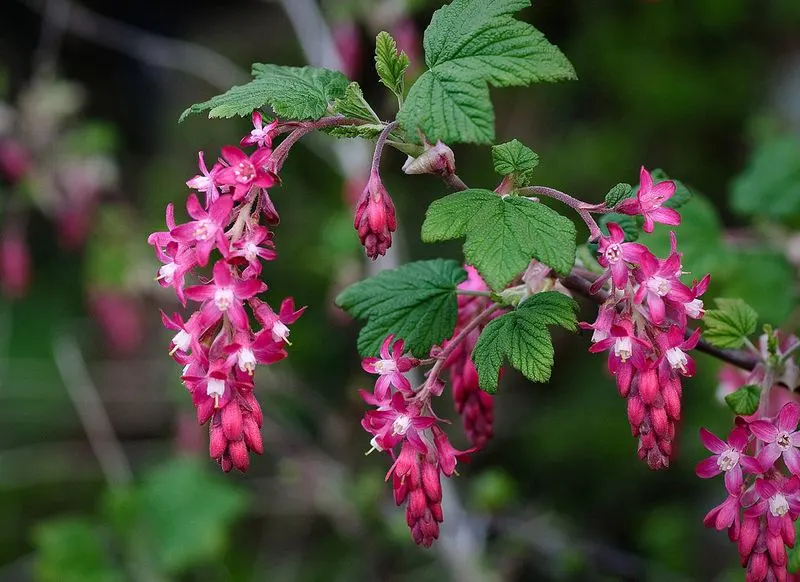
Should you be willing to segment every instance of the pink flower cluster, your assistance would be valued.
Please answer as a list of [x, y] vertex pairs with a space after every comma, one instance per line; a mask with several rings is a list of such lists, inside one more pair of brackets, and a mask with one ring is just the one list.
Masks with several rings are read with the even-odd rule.
[[[263, 262], [276, 259], [272, 233], [266, 223], [277, 222], [277, 215], [267, 190], [279, 181], [273, 170], [271, 141], [276, 122], [265, 126], [257, 111], [253, 116], [254, 130], [242, 139], [241, 146], [256, 146], [251, 155], [234, 146], [222, 147], [222, 156], [209, 171], [201, 151], [199, 158], [200, 173], [186, 183], [196, 192], [189, 195], [186, 208], [191, 220], [176, 225], [173, 204], [167, 206], [166, 221], [168, 230], [154, 233], [148, 238], [162, 264], [157, 279], [162, 286], [173, 288], [183, 306], [188, 300], [198, 304], [197, 308], [185, 321], [178, 313], [170, 317], [162, 313], [164, 326], [176, 332], [171, 344], [171, 355], [183, 368], [182, 381], [192, 397], [200, 424], [210, 423], [209, 455], [227, 472], [234, 468], [244, 472], [249, 466], [249, 452], [263, 453], [263, 446], [260, 430], [263, 420], [262, 411], [253, 393], [256, 364], [271, 364], [285, 358], [290, 325], [296, 321], [304, 309], [295, 310], [292, 298], [284, 299], [277, 313], [258, 297], [268, 286], [259, 279]], [[198, 270], [211, 264], [212, 278], [206, 278]], [[186, 278], [193, 275], [199, 284], [186, 287]], [[205, 195], [202, 204], [196, 193]]]
[[[624, 233], [616, 223], [609, 223], [609, 236], [599, 239], [599, 261], [606, 271], [592, 286], [592, 292], [597, 293], [610, 279], [611, 289], [593, 324], [581, 323], [582, 327], [593, 330], [591, 353], [608, 351], [608, 368], [615, 377], [620, 396], [627, 399], [627, 412], [633, 435], [639, 439], [638, 454], [653, 470], [667, 468], [673, 448], [676, 423], [680, 418], [682, 388], [681, 376], [689, 377], [695, 373], [695, 363], [687, 352], [694, 348], [699, 340], [700, 330], [687, 334], [688, 318], [699, 319], [705, 314], [701, 297], [710, 282], [708, 275], [688, 288], [680, 279], [683, 273], [675, 235], [671, 233], [671, 252], [666, 259], [658, 259], [642, 244], [624, 242]], [[631, 199], [628, 210], [632, 213], [637, 209], [644, 214], [652, 229], [652, 221], [675, 223], [680, 222], [670, 213], [660, 213], [660, 205], [674, 193], [674, 183], [664, 181], [653, 188], [650, 174], [642, 167], [641, 186], [636, 200]]]
[[439, 524], [443, 521], [441, 473], [448, 477], [454, 474], [457, 461], [464, 460], [464, 455], [470, 451], [458, 451], [450, 443], [447, 436], [438, 425], [442, 421], [434, 413], [431, 404], [431, 397], [441, 395], [444, 384], [434, 377], [429, 377], [423, 385], [415, 390], [404, 374], [420, 364], [419, 360], [404, 356], [404, 343], [390, 335], [384, 340], [378, 358], [367, 358], [362, 361], [363, 370], [378, 376], [373, 392], [361, 391], [363, 399], [376, 409], [365, 412], [361, 425], [371, 436], [372, 450], [387, 451], [395, 460], [387, 474], [387, 481], [391, 476], [395, 502], [398, 506], [405, 503], [407, 523], [415, 543], [428, 548], [439, 535]]
[[727, 496], [723, 502], [711, 510], [704, 519], [705, 525], [720, 530], [727, 529], [731, 541], [737, 542], [742, 565], [747, 569], [746, 582], [778, 581], [783, 582], [791, 578], [787, 571], [788, 558], [786, 548], [793, 548], [796, 541], [795, 522], [800, 514], [800, 434], [797, 428], [800, 421], [800, 406], [791, 401], [782, 407], [776, 417], [748, 421], [739, 416], [726, 442], [704, 429], [700, 433], [702, 442], [713, 455], [697, 464], [696, 472], [700, 478], [710, 478], [723, 474]]
[[[494, 402], [491, 395], [480, 389], [477, 372], [471, 358], [472, 352], [487, 321], [471, 330], [453, 350], [445, 362], [444, 368], [448, 369], [452, 386], [452, 393], [456, 410], [461, 416], [464, 429], [470, 442], [476, 450], [483, 449], [493, 436]], [[458, 318], [452, 338], [457, 337], [468, 323], [477, 315], [491, 305], [489, 297], [464, 295], [458, 295]], [[474, 267], [465, 264], [468, 278], [458, 286], [458, 289], [470, 291], [489, 291], [488, 287]], [[451, 340], [447, 340], [442, 347], [447, 347]]]

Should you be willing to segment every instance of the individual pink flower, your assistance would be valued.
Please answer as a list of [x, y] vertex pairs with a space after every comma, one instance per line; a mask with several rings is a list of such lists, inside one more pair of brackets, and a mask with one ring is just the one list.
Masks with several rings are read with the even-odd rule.
[[243, 306], [243, 301], [251, 298], [257, 294], [266, 290], [266, 285], [258, 280], [242, 280], [233, 278], [229, 265], [222, 259], [215, 264], [213, 270], [213, 281], [205, 285], [194, 286], [186, 289], [186, 296], [191, 300], [204, 302], [200, 312], [199, 326], [203, 329], [208, 329], [225, 315], [236, 330], [245, 330], [249, 328], [248, 318]]
[[242, 147], [256, 145], [260, 147], [271, 148], [272, 142], [271, 132], [278, 124], [277, 119], [265, 126], [263, 124], [263, 119], [260, 111], [253, 111], [251, 118], [254, 129], [239, 142]]
[[642, 166], [640, 172], [640, 185], [636, 198], [629, 198], [623, 201], [614, 209], [618, 212], [630, 215], [637, 215], [641, 214], [644, 218], [644, 225], [643, 230], [648, 233], [653, 232], [655, 222], [671, 225], [679, 225], [681, 220], [680, 215], [676, 210], [661, 206], [674, 195], [676, 188], [674, 181], [666, 180], [654, 185], [651, 174]]
[[609, 371], [616, 376], [618, 387], [622, 396], [626, 396], [635, 371], [647, 368], [646, 359], [650, 346], [647, 341], [636, 336], [632, 321], [626, 318], [619, 318], [616, 324], [612, 325], [609, 336], [593, 344], [588, 351], [592, 353], [598, 353], [609, 349], [608, 362]]
[[261, 226], [255, 226], [241, 238], [232, 245], [230, 253], [229, 260], [233, 263], [240, 261], [247, 261], [247, 266], [242, 273], [242, 277], [246, 279], [258, 277], [262, 271], [261, 259], [268, 261], [274, 260], [277, 256], [277, 252], [274, 249], [274, 244], [271, 239], [271, 234], [268, 228]]
[[654, 324], [661, 325], [664, 321], [666, 310], [665, 302], [669, 301], [673, 304], [682, 305], [690, 301], [694, 298], [690, 289], [677, 278], [677, 274], [680, 270], [680, 256], [672, 253], [666, 260], [662, 261], [649, 254], [643, 254], [640, 259], [640, 265], [634, 272], [635, 277], [640, 284], [634, 296], [634, 303], [641, 303], [646, 299], [650, 317]]
[[404, 349], [404, 341], [400, 339], [393, 343], [394, 336], [390, 335], [385, 338], [380, 349], [380, 357], [370, 357], [362, 359], [362, 367], [367, 373], [379, 375], [375, 388], [375, 397], [382, 400], [390, 393], [392, 385], [396, 388], [407, 393], [411, 393], [411, 385], [409, 381], [403, 374], [415, 366], [415, 359], [403, 357]]
[[768, 529], [771, 534], [779, 534], [783, 529], [794, 528], [793, 522], [800, 514], [800, 500], [798, 500], [798, 492], [800, 488], [800, 478], [794, 476], [789, 479], [782, 478], [779, 480], [760, 478], [755, 481], [755, 488], [760, 500], [746, 510], [745, 515], [749, 517], [766, 516]]
[[428, 448], [421, 435], [422, 431], [430, 428], [438, 421], [435, 417], [423, 416], [418, 406], [409, 406], [402, 392], [395, 392], [390, 401], [390, 408], [386, 410], [367, 411], [362, 421], [362, 427], [368, 432], [375, 435], [371, 442], [373, 447], [381, 451], [392, 449], [405, 440], [412, 444], [420, 453], [427, 454]]
[[264, 328], [270, 332], [274, 341], [284, 343], [291, 345], [288, 339], [290, 333], [289, 326], [299, 319], [306, 307], [295, 310], [293, 297], [288, 297], [282, 301], [279, 313], [276, 314], [269, 305], [255, 298], [250, 301], [255, 316]]
[[219, 198], [220, 194], [217, 180], [219, 175], [223, 168], [222, 164], [216, 162], [210, 171], [207, 168], [202, 150], [198, 153], [200, 174], [195, 176], [186, 182], [187, 186], [205, 194], [206, 196], [206, 207], [208, 207]]
[[800, 419], [800, 405], [790, 402], [782, 407], [774, 423], [767, 420], [756, 420], [750, 423], [749, 427], [753, 434], [765, 444], [757, 456], [762, 469], [766, 471], [773, 465], [778, 458], [782, 456], [785, 463], [790, 472], [795, 475], [800, 475], [800, 435], [797, 426]]
[[642, 254], [650, 254], [649, 250], [642, 244], [630, 242], [623, 242], [625, 237], [624, 231], [615, 223], [608, 223], [609, 237], [600, 236], [598, 251], [599, 255], [598, 262], [608, 270], [604, 275], [598, 278], [592, 286], [592, 292], [596, 293], [605, 281], [610, 276], [615, 287], [619, 289], [624, 289], [628, 281], [629, 273], [628, 263], [639, 263]]
[[369, 258], [375, 260], [380, 255], [384, 255], [392, 243], [392, 234], [396, 229], [397, 223], [394, 203], [383, 185], [377, 170], [373, 170], [367, 185], [358, 200], [355, 213], [354, 226]]
[[233, 205], [233, 199], [229, 196], [222, 196], [209, 206], [208, 211], [204, 210], [195, 195], [191, 194], [187, 200], [187, 211], [194, 221], [176, 226], [169, 234], [176, 240], [185, 244], [193, 244], [197, 261], [200, 266], [204, 266], [208, 263], [211, 252], [215, 246], [226, 256], [228, 249], [228, 243], [225, 237], [224, 229], [228, 223]]
[[695, 348], [699, 340], [701, 331], [698, 327], [689, 338], [685, 338], [683, 330], [677, 326], [671, 326], [668, 330], [657, 335], [656, 342], [663, 354], [660, 364], [660, 373], [665, 377], [674, 370], [682, 375], [689, 377], [694, 376], [696, 369], [694, 359], [685, 353]]
[[219, 171], [218, 183], [233, 186], [233, 201], [244, 199], [253, 187], [269, 188], [276, 184], [277, 180], [274, 174], [266, 169], [265, 165], [271, 153], [270, 148], [259, 148], [253, 154], [249, 156], [241, 150], [233, 146], [226, 146], [222, 148], [222, 156], [231, 165]]
[[758, 465], [753, 458], [745, 455], [744, 451], [749, 442], [749, 435], [747, 429], [743, 427], [736, 427], [731, 432], [726, 443], [705, 428], [700, 428], [700, 438], [706, 448], [714, 454], [697, 464], [696, 471], [698, 476], [705, 479], [713, 477], [725, 472], [725, 487], [732, 496], [740, 493], [743, 482], [742, 466], [750, 473], [761, 473]]

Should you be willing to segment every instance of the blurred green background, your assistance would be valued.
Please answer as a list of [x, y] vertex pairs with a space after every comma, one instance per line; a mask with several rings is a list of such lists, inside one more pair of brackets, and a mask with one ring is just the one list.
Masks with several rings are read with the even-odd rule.
[[[310, 139], [294, 150], [272, 195], [282, 218], [275, 238], [281, 257], [264, 269], [272, 303], [289, 294], [309, 309], [294, 328], [289, 359], [259, 374], [258, 394], [265, 411], [265, 456], [253, 458], [248, 475], [222, 475], [206, 453], [206, 430], [195, 426], [192, 405], [178, 379], [180, 370], [166, 354], [170, 335], [161, 329], [158, 308], [172, 311], [174, 298], [151, 281], [157, 264], [145, 242], [148, 233], [163, 227], [163, 208], [171, 200], [181, 209], [199, 149], [211, 160], [222, 145], [235, 142], [250, 129], [248, 120], [176, 120], [185, 107], [222, 91], [208, 79], [237, 80], [254, 60], [301, 66], [306, 58], [279, 2], [200, 0], [188, 6], [151, 0], [70, 3], [3, 0], [0, 4], [0, 58], [4, 103], [17, 108], [47, 49], [60, 79], [76, 84], [85, 102], [69, 124], [83, 128], [70, 148], [100, 151], [118, 164], [118, 182], [106, 189], [91, 218], [89, 241], [79, 250], [64, 250], [50, 217], [35, 206], [36, 196], [2, 185], [4, 229], [22, 201], [34, 274], [27, 293], [0, 306], [0, 581], [442, 581], [632, 581], [743, 580], [733, 543], [702, 525], [703, 514], [725, 496], [720, 483], [695, 478], [693, 465], [705, 456], [696, 434], [701, 425], [725, 434], [732, 418], [716, 397], [718, 363], [698, 355], [699, 374], [684, 387], [684, 411], [674, 465], [656, 474], [636, 459], [636, 444], [603, 358], [587, 355], [588, 336], [556, 335], [556, 367], [549, 385], [533, 385], [508, 372], [496, 399], [496, 438], [450, 483], [440, 544], [427, 552], [414, 546], [384, 478], [389, 458], [364, 454], [369, 440], [358, 424], [364, 409], [356, 389], [370, 387], [355, 350], [357, 327], [331, 305], [337, 290], [368, 272], [354, 231], [340, 160], [362, 169], [370, 148], [334, 152], [331, 138]], [[686, 270], [699, 277], [710, 270], [713, 284], [707, 296], [742, 296], [767, 322], [795, 329], [800, 186], [800, 5], [796, 0], [586, 1], [541, 0], [523, 14], [566, 53], [579, 73], [579, 82], [493, 92], [499, 142], [518, 137], [543, 158], [534, 180], [596, 202], [617, 182], [636, 182], [639, 166], [660, 167], [701, 194], [682, 210], [685, 222], [678, 230]], [[372, 68], [372, 39], [381, 28], [416, 30], [416, 45], [438, 1], [322, 1], [321, 12], [336, 32], [357, 26], [351, 67], [369, 99], [385, 117], [394, 114]], [[393, 151], [384, 159], [383, 177], [398, 207], [402, 229], [396, 245], [402, 260], [459, 255], [459, 245], [423, 246], [417, 236], [427, 204], [447, 191], [435, 178], [402, 176], [403, 156]], [[495, 187], [488, 148], [454, 147], [460, 176], [470, 185]], [[95, 400], [98, 394], [116, 437], [110, 446], [123, 453], [123, 470], [100, 466], [93, 446], [109, 446]], [[437, 413], [454, 421], [450, 434], [457, 446], [465, 444], [446, 392]], [[669, 243], [659, 230], [649, 241], [663, 255]], [[198, 46], [228, 57], [233, 69], [201, 52]], [[57, 101], [68, 97], [49, 84], [45, 92]], [[125, 24], [130, 39], [101, 18]], [[124, 307], [102, 308], [109, 296]], [[592, 306], [585, 304], [582, 319], [593, 319]]]

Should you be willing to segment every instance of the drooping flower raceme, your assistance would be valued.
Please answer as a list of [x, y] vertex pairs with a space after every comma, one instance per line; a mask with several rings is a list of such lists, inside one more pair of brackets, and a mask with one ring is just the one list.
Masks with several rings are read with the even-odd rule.
[[[703, 313], [702, 295], [708, 284], [707, 276], [690, 287], [680, 280], [683, 273], [675, 235], [671, 233], [671, 252], [665, 259], [656, 258], [643, 244], [624, 242], [623, 230], [613, 222], [608, 225], [609, 236], [601, 236], [598, 246], [599, 262], [606, 270], [592, 285], [592, 292], [598, 293], [607, 281], [611, 280], [611, 288], [595, 322], [581, 324], [584, 328], [593, 330], [591, 352], [608, 351], [608, 368], [615, 378], [621, 396], [627, 399], [627, 409], [633, 435], [639, 439], [638, 454], [654, 470], [668, 467], [675, 434], [675, 424], [680, 418], [682, 389], [681, 378], [694, 375], [694, 362], [687, 352], [694, 348], [699, 338], [699, 329], [689, 335], [686, 325], [689, 318], [701, 318]], [[624, 201], [615, 209], [628, 214], [642, 214], [645, 218], [645, 231], [652, 232], [654, 222], [679, 225], [680, 217], [676, 211], [660, 206], [674, 194], [675, 184], [669, 180], [655, 185], [648, 171], [642, 168], [638, 196]]]
[[[249, 467], [249, 452], [263, 453], [263, 444], [260, 432], [264, 416], [253, 393], [255, 372], [258, 365], [269, 365], [285, 358], [290, 326], [304, 310], [295, 310], [292, 298], [283, 299], [278, 314], [258, 296], [268, 289], [260, 278], [264, 262], [277, 257], [269, 226], [277, 216], [266, 189], [277, 183], [272, 160], [271, 131], [277, 122], [264, 126], [260, 114], [253, 114], [254, 129], [242, 139], [242, 146], [256, 146], [249, 154], [234, 146], [223, 147], [221, 158], [208, 170], [203, 154], [199, 154], [199, 174], [187, 182], [188, 186], [205, 197], [203, 204], [194, 192], [187, 198], [186, 209], [191, 220], [177, 225], [172, 203], [167, 208], [167, 231], [153, 233], [148, 240], [162, 264], [156, 278], [162, 286], [173, 288], [182, 305], [191, 300], [197, 308], [185, 321], [178, 313], [172, 317], [163, 316], [164, 326], [176, 332], [170, 344], [170, 354], [183, 368], [182, 381], [192, 397], [200, 424], [209, 423], [209, 453], [226, 472], [234, 468], [244, 471]], [[199, 270], [212, 264], [210, 279]], [[198, 284], [186, 287], [187, 278], [193, 278]]]

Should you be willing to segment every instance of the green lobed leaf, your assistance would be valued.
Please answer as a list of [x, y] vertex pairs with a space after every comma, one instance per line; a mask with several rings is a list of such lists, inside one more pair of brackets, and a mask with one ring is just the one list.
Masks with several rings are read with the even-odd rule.
[[451, 260], [436, 259], [409, 263], [396, 269], [384, 271], [377, 275], [349, 286], [336, 299], [336, 304], [355, 317], [368, 320], [358, 337], [358, 350], [364, 357], [376, 355], [385, 337], [393, 333], [396, 338], [405, 340], [405, 349], [417, 357], [426, 357], [431, 348], [452, 336], [457, 318], [456, 286], [466, 279], [466, 273], [459, 263]]
[[761, 390], [759, 386], [750, 384], [742, 387], [736, 391], [725, 396], [725, 400], [728, 405], [735, 414], [747, 416], [754, 414], [758, 410]]
[[758, 146], [746, 168], [733, 183], [732, 188], [731, 203], [734, 210], [740, 214], [763, 216], [774, 219], [788, 218], [800, 214], [800, 140], [795, 136], [784, 136], [766, 141]]
[[406, 53], [399, 51], [395, 40], [389, 33], [382, 31], [376, 36], [376, 45], [375, 56], [376, 70], [382, 83], [401, 99], [404, 97], [405, 89], [405, 73], [411, 63]]
[[481, 389], [493, 394], [497, 390], [499, 373], [505, 359], [528, 379], [537, 382], [545, 382], [549, 380], [554, 359], [554, 351], [550, 332], [547, 326], [558, 325], [573, 332], [576, 328], [576, 314], [577, 304], [570, 298], [560, 293], [551, 291], [533, 295], [522, 303], [514, 310], [490, 322], [482, 332], [472, 354], [472, 359], [476, 367]]
[[755, 332], [758, 321], [758, 315], [756, 311], [741, 299], [732, 299], [719, 298], [715, 299], [717, 309], [706, 311], [704, 318], [706, 330], [703, 336], [708, 342], [717, 347], [739, 349], [744, 343], [746, 338]]
[[619, 183], [611, 188], [605, 197], [605, 206], [608, 208], [615, 208], [621, 201], [630, 197], [633, 192], [633, 188], [630, 184], [624, 183]]
[[253, 80], [245, 85], [232, 87], [229, 91], [198, 104], [193, 105], [184, 111], [179, 121], [183, 121], [188, 115], [208, 111], [208, 118], [226, 118], [250, 115], [252, 111], [269, 105], [280, 118], [301, 120], [321, 118], [328, 113], [336, 100], [344, 97], [349, 84], [348, 79], [340, 72], [322, 68], [308, 67], [291, 67], [255, 63], [252, 68]]
[[333, 109], [335, 113], [338, 113], [346, 117], [350, 117], [367, 121], [379, 124], [380, 120], [364, 98], [363, 93], [358, 83], [352, 82], [347, 87], [343, 96], [334, 101]]
[[411, 135], [419, 128], [430, 141], [441, 140], [445, 142], [490, 143], [494, 140], [494, 113], [489, 97], [488, 84], [498, 87], [523, 86], [536, 82], [553, 82], [577, 78], [573, 67], [560, 50], [546, 40], [543, 34], [530, 25], [514, 19], [512, 14], [531, 5], [529, 0], [456, 0], [436, 11], [424, 36], [424, 47], [428, 69], [412, 87], [397, 119]]
[[124, 582], [124, 577], [115, 568], [98, 527], [87, 519], [69, 517], [46, 522], [37, 527], [34, 534], [34, 540], [37, 550], [35, 569], [37, 580], [41, 582]]
[[529, 148], [516, 139], [499, 145], [492, 146], [492, 155], [495, 172], [504, 177], [513, 175], [515, 185], [520, 186], [525, 186], [529, 184], [534, 168], [539, 164], [539, 156]]
[[429, 206], [422, 228], [422, 241], [435, 242], [465, 237], [464, 252], [467, 263], [475, 266], [489, 285], [499, 291], [523, 271], [534, 257], [562, 274], [568, 273], [574, 264], [576, 247], [576, 229], [572, 222], [545, 205], [517, 196], [502, 197], [488, 190], [472, 189], [450, 195], [435, 201]]

